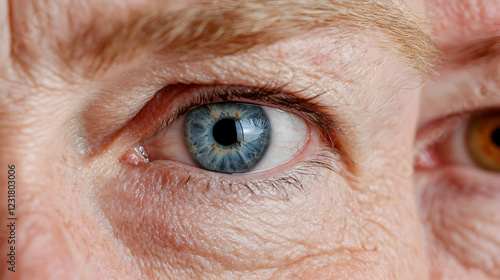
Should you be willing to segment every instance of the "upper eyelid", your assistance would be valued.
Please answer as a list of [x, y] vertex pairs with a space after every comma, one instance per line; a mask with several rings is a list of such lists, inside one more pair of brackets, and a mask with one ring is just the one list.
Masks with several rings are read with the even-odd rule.
[[[465, 68], [455, 69], [432, 81], [428, 81], [422, 89], [424, 102], [433, 102], [432, 106], [440, 105], [435, 109], [431, 113], [425, 111], [419, 125], [424, 126], [436, 119], [464, 112], [471, 112], [479, 108], [483, 108], [494, 103], [500, 106], [500, 79], [498, 78], [500, 71], [496, 64], [490, 62], [480, 64], [470, 68]], [[437, 95], [440, 97], [440, 103], [425, 100], [428, 95], [433, 101]]]

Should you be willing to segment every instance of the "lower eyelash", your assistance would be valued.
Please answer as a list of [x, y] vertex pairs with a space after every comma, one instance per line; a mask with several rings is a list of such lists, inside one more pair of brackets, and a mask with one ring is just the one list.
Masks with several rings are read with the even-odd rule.
[[321, 169], [334, 170], [333, 166], [327, 162], [333, 160], [331, 156], [324, 154], [321, 155], [317, 155], [314, 159], [303, 162], [300, 166], [280, 176], [256, 181], [240, 181], [220, 180], [216, 183], [222, 188], [225, 193], [234, 193], [243, 189], [248, 190], [249, 194], [254, 195], [268, 197], [278, 200], [288, 200], [293, 191], [298, 191], [304, 193], [307, 185], [304, 179], [317, 180], [322, 176]]
[[182, 164], [170, 162], [153, 162], [139, 167], [141, 175], [137, 179], [141, 181], [135, 183], [137, 187], [149, 190], [148, 192], [166, 192], [171, 194], [171, 198], [175, 196], [184, 200], [189, 196], [193, 196], [206, 202], [222, 201], [241, 202], [257, 198], [263, 198], [275, 200], [283, 200], [287, 201], [293, 194], [307, 192], [306, 186], [315, 185], [306, 181], [318, 181], [322, 175], [322, 171], [326, 169], [340, 174], [339, 170], [331, 164], [338, 160], [332, 152], [326, 147], [319, 149], [317, 154], [313, 155], [311, 159], [303, 162], [285, 173], [281, 175], [272, 176], [269, 178], [253, 180], [249, 179], [230, 178], [225, 176], [217, 177], [193, 171], [188, 168], [181, 167]]

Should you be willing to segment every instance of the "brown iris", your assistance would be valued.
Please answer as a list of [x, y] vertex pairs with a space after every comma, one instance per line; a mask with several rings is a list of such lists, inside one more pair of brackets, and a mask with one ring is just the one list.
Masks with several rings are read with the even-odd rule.
[[500, 172], [500, 114], [496, 113], [497, 114], [487, 114], [474, 117], [470, 122], [467, 128], [466, 140], [469, 153], [473, 159], [477, 164], [485, 169], [493, 171]]

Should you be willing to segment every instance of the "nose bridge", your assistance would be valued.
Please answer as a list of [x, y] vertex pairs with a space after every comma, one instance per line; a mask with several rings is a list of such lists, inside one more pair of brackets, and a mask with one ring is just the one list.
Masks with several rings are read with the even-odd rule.
[[18, 244], [16, 252], [17, 256], [16, 274], [14, 275], [7, 273], [3, 279], [74, 279], [77, 268], [75, 259], [72, 233], [65, 230], [64, 223], [64, 217], [58, 214], [57, 203], [48, 199], [46, 195], [35, 194], [38, 198], [33, 197], [33, 201], [28, 201], [28, 195], [23, 195], [20, 200], [20, 205], [31, 203], [35, 200], [43, 200], [43, 202], [33, 203], [39, 206], [38, 209], [23, 210], [19, 212], [19, 221], [17, 233]]
[[[66, 230], [64, 225], [71, 222], [71, 212], [73, 208], [68, 206], [71, 194], [62, 199], [60, 187], [65, 187], [56, 164], [58, 143], [48, 136], [57, 134], [57, 123], [48, 111], [43, 109], [47, 105], [40, 102], [41, 96], [27, 94], [4, 81], [0, 81], [0, 134], [0, 182], [1, 186], [0, 217], [1, 238], [0, 249], [1, 254], [0, 279], [72, 279], [75, 263], [72, 247], [73, 233]], [[9, 170], [15, 170], [15, 176], [9, 176]], [[4, 262], [8, 253], [10, 262]], [[9, 180], [12, 187], [7, 191]]]

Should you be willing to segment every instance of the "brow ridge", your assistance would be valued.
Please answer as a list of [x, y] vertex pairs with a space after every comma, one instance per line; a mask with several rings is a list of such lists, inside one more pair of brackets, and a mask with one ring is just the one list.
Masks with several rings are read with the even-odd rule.
[[110, 32], [103, 34], [99, 32], [100, 28], [108, 20], [101, 18], [92, 20], [90, 24], [68, 41], [59, 44], [69, 46], [60, 48], [67, 51], [61, 53], [67, 61], [82, 60], [90, 55], [95, 62], [94, 66], [110, 65], [125, 58], [131, 59], [146, 52], [161, 53], [174, 53], [178, 55], [192, 53], [196, 51], [216, 56], [224, 56], [247, 50], [260, 45], [268, 45], [301, 33], [310, 32], [319, 28], [339, 28], [345, 30], [359, 30], [377, 29], [382, 32], [369, 32], [374, 36], [378, 36], [384, 47], [396, 52], [406, 60], [408, 66], [427, 73], [437, 55], [432, 41], [424, 29], [424, 22], [393, 1], [361, 1], [329, 0], [307, 1], [302, 0], [270, 1], [255, 0], [238, 2], [223, 0], [220, 1], [206, 1], [183, 7], [156, 6], [150, 9], [137, 10], [127, 21], [120, 24]]

